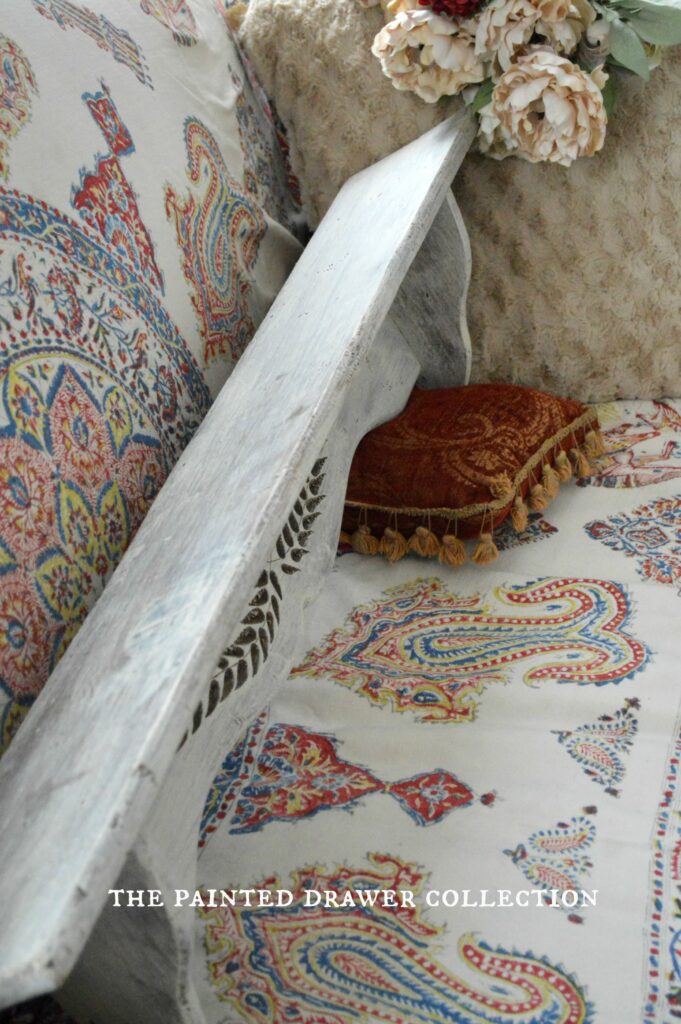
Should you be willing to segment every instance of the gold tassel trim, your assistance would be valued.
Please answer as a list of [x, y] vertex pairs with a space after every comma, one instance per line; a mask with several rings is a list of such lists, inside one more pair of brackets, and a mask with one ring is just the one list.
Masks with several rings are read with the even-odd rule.
[[584, 448], [588, 457], [594, 459], [599, 457], [605, 454], [606, 448], [602, 435], [599, 429], [593, 429], [586, 433], [584, 440]]
[[406, 555], [408, 548], [407, 542], [404, 536], [397, 530], [386, 527], [379, 543], [379, 552], [391, 563], [398, 561]]
[[473, 552], [472, 559], [476, 564], [488, 564], [495, 560], [498, 556], [499, 552], [491, 533], [481, 533], [480, 539]]
[[548, 506], [550, 499], [545, 487], [540, 482], [531, 487], [529, 494], [529, 498], [528, 502], [529, 508], [533, 511], [544, 511]]
[[379, 542], [377, 538], [372, 535], [368, 525], [363, 524], [358, 526], [357, 530], [351, 535], [351, 542], [353, 550], [359, 554], [366, 555], [376, 555], [379, 550]]
[[514, 529], [518, 532], [522, 532], [527, 528], [529, 516], [529, 511], [521, 495], [517, 495], [510, 513]]
[[561, 481], [559, 475], [553, 467], [549, 464], [545, 463], [542, 470], [542, 484], [550, 500], [553, 500], [557, 495], [559, 491]]
[[572, 468], [568, 457], [565, 451], [561, 450], [555, 458], [555, 470], [560, 480], [565, 481], [569, 480], [572, 476]]
[[462, 540], [453, 534], [445, 534], [442, 538], [440, 549], [438, 555], [440, 563], [452, 566], [457, 567], [465, 563], [467, 556], [466, 548]]
[[419, 526], [408, 540], [408, 550], [417, 554], [424, 558], [431, 557], [439, 554], [440, 545], [438, 540], [434, 533], [428, 528], [423, 526]]
[[570, 449], [570, 457], [574, 466], [576, 476], [580, 478], [591, 476], [591, 467], [587, 458], [583, 450], [577, 446]]
[[[524, 501], [520, 491], [514, 493], [514, 485], [507, 473], [500, 473], [489, 481], [489, 491], [498, 502], [512, 502], [510, 517], [514, 528], [519, 534], [527, 528], [529, 520], [529, 510], [543, 512], [559, 492], [561, 482], [567, 481], [574, 475], [581, 478], [591, 475], [592, 469], [589, 459], [605, 454], [606, 448], [600, 429], [592, 426], [584, 436], [582, 444], [578, 444], [573, 431], [573, 446], [568, 453], [561, 448], [554, 454], [553, 465], [549, 461], [541, 462], [541, 482], [533, 483]], [[457, 567], [465, 563], [468, 554], [464, 543], [456, 534], [445, 533], [440, 541], [428, 526], [418, 526], [407, 541], [398, 528], [386, 527], [380, 540], [373, 536], [367, 523], [362, 523], [352, 535], [342, 530], [339, 543], [350, 544], [358, 554], [373, 555], [380, 553], [391, 563], [401, 560], [409, 551], [425, 558], [437, 557], [441, 564]], [[471, 556], [473, 562], [483, 565], [493, 561], [500, 555], [491, 532], [482, 532]], [[390, 510], [381, 506], [364, 506], [354, 502], [346, 502], [350, 506], [358, 505], [366, 511], [371, 508], [383, 511], [427, 514], [429, 524], [431, 514], [440, 515], [451, 510], [441, 509], [420, 510], [414, 509]], [[485, 514], [494, 510], [489, 508], [483, 510], [483, 530]], [[549, 459], [552, 453], [546, 448], [544, 458]], [[533, 478], [532, 470], [529, 475], [530, 483]]]

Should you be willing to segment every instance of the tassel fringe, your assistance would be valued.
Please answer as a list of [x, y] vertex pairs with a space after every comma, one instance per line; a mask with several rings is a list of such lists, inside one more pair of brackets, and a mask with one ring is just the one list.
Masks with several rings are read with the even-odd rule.
[[383, 555], [391, 564], [401, 559], [406, 555], [408, 548], [407, 541], [400, 532], [387, 526], [379, 543], [379, 553]]
[[511, 510], [511, 518], [514, 528], [518, 532], [522, 532], [528, 527], [529, 511], [527, 506], [520, 495], [517, 495], [514, 501], [514, 504]]
[[442, 538], [442, 540], [438, 556], [440, 563], [452, 566], [457, 567], [465, 563], [467, 556], [466, 548], [462, 540], [456, 536], [451, 534], [445, 534]]
[[408, 550], [413, 552], [425, 558], [434, 556], [439, 554], [440, 545], [436, 537], [428, 527], [418, 526], [408, 542]]
[[490, 533], [481, 533], [480, 540], [473, 551], [472, 560], [478, 564], [488, 564], [498, 558], [499, 552]]
[[570, 452], [570, 457], [574, 466], [576, 477], [583, 478], [591, 475], [591, 466], [583, 450], [575, 445]]
[[558, 476], [561, 481], [568, 481], [572, 476], [572, 468], [568, 457], [565, 451], [561, 450], [555, 458], [555, 469]]
[[513, 484], [509, 476], [505, 473], [501, 473], [492, 479], [489, 484], [489, 489], [493, 497], [499, 499], [506, 499], [511, 500], [515, 492]]
[[604, 441], [600, 430], [592, 429], [585, 435], [584, 442], [584, 448], [586, 453], [589, 458], [594, 459], [604, 455], [606, 450]]
[[351, 542], [353, 550], [358, 554], [369, 555], [374, 555], [378, 553], [379, 549], [379, 540], [373, 536], [368, 525], [362, 523], [351, 536]]
[[544, 511], [548, 506], [550, 499], [546, 489], [542, 484], [539, 483], [532, 486], [529, 493], [529, 499], [528, 504], [530, 509], [534, 511]]
[[561, 482], [560, 477], [554, 468], [547, 463], [544, 463], [542, 471], [542, 483], [549, 500], [553, 500], [558, 494]]
[[240, 28], [246, 12], [248, 8], [246, 3], [240, 2], [234, 4], [226, 10], [224, 16], [228, 26], [232, 31], [237, 32]]

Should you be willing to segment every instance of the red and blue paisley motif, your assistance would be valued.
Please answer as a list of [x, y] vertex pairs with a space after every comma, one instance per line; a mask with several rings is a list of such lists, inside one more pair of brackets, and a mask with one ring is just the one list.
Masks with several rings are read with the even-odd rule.
[[46, 204], [21, 193], [0, 188], [0, 632], [0, 689], [7, 697], [2, 712], [2, 746], [6, 744], [107, 581], [171, 467], [210, 405], [209, 393], [191, 353], [153, 291], [113, 248]]

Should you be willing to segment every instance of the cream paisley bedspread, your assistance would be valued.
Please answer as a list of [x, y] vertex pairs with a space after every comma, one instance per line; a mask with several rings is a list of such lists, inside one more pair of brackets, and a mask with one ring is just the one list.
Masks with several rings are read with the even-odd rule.
[[251, 889], [287, 906], [245, 906], [237, 891], [235, 906], [207, 906], [199, 911], [199, 927], [207, 958], [200, 985], [209, 1020], [277, 1024], [454, 1024], [579, 1024], [660, 1024], [681, 1018], [681, 791], [677, 774], [681, 747], [681, 402], [638, 402], [601, 408], [609, 452], [586, 487], [570, 484], [543, 516], [535, 515], [520, 543], [501, 531], [501, 556], [492, 566], [451, 569], [412, 556], [394, 566], [352, 554], [342, 557], [301, 638], [297, 667], [273, 706], [253, 723], [216, 780], [203, 817], [200, 877], [206, 891]]
[[229, 752], [208, 796], [202, 823], [199, 873], [205, 906], [196, 912], [202, 957], [196, 980], [209, 1024], [670, 1024], [681, 1019], [681, 451], [681, 401], [619, 403], [600, 409], [609, 451], [586, 486], [569, 483], [544, 515], [535, 515], [521, 540], [502, 530], [496, 539], [502, 554], [492, 566], [452, 569], [410, 556], [395, 565], [351, 554], [339, 558], [329, 584], [301, 632], [296, 670], [278, 697]]

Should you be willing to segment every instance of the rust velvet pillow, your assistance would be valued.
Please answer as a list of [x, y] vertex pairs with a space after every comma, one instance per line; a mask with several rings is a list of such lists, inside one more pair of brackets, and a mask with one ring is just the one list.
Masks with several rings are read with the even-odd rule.
[[589, 475], [589, 461], [603, 452], [596, 412], [578, 402], [510, 384], [484, 384], [437, 390], [414, 390], [402, 414], [369, 433], [360, 443], [352, 463], [346, 499], [341, 540], [363, 555], [381, 553], [393, 562], [410, 551], [425, 557], [437, 556], [444, 564], [460, 565], [467, 557], [465, 538], [479, 538], [471, 557], [482, 564], [497, 557], [493, 531], [510, 515], [518, 532], [527, 527], [528, 509], [542, 511], [557, 493], [561, 482], [575, 476]]

